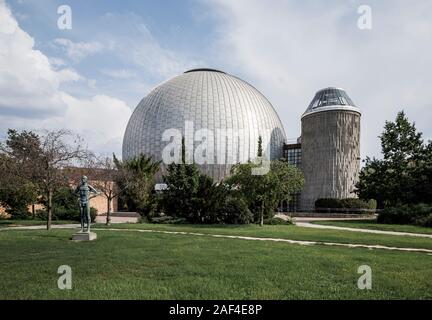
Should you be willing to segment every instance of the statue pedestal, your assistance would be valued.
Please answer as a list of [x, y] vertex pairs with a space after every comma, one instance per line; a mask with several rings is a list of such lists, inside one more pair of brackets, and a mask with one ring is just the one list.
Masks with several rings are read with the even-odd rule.
[[72, 236], [72, 240], [75, 241], [92, 241], [97, 239], [97, 234], [93, 232], [77, 232]]

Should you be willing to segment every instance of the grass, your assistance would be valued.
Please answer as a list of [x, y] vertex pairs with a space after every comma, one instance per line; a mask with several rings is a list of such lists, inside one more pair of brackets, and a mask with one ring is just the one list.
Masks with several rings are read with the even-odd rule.
[[[36, 219], [20, 220], [13, 220], [7, 219], [1, 220], [0, 218], [0, 228], [8, 227], [21, 226], [45, 225], [47, 224], [47, 222], [43, 220]], [[75, 224], [80, 223], [75, 221], [59, 220], [54, 220], [53, 219], [52, 224]]]
[[369, 229], [378, 230], [388, 231], [405, 232], [411, 233], [432, 234], [432, 228], [410, 225], [386, 224], [381, 224], [376, 222], [376, 220], [351, 220], [347, 221], [315, 221], [311, 223], [322, 225], [327, 225], [344, 227], [357, 228]]
[[[282, 238], [296, 240], [306, 240], [324, 242], [331, 242], [350, 243], [374, 245], [376, 244], [399, 247], [432, 249], [432, 239], [415, 237], [374, 234], [359, 233], [350, 231], [329, 230], [300, 227], [293, 225], [266, 225], [263, 227], [256, 225], [247, 225], [243, 226], [237, 225], [195, 225], [173, 224], [152, 224], [144, 223], [142, 224], [116, 224], [111, 226], [111, 228], [121, 228], [142, 229], [191, 232], [205, 233], [227, 235], [235, 235], [259, 237], [265, 237]], [[100, 228], [106, 228], [105, 224], [96, 224], [95, 227]]]
[[[432, 256], [426, 254], [380, 250], [355, 249], [318, 246], [305, 246], [280, 243], [167, 234], [103, 231], [98, 231], [98, 238], [95, 242], [75, 243], [69, 240], [73, 230], [58, 229], [49, 231], [41, 230], [22, 231], [4, 230], [0, 232], [0, 299], [432, 299]], [[73, 290], [61, 290], [57, 289], [57, 267], [67, 264], [72, 268]], [[372, 267], [373, 290], [357, 290], [358, 267], [365, 264]], [[278, 234], [277, 228], [294, 233], [295, 226], [269, 226], [268, 230], [263, 229], [260, 233]], [[241, 233], [259, 230], [253, 227], [234, 227], [230, 228], [215, 228], [219, 231]], [[187, 227], [195, 230], [212, 231], [214, 227]], [[309, 230], [318, 234], [323, 230]], [[171, 231], [180, 227], [170, 227]]]

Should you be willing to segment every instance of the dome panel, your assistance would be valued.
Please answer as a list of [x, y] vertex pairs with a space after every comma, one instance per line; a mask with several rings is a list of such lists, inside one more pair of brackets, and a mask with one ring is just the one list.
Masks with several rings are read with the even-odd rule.
[[[214, 161], [199, 165], [201, 170], [216, 180], [220, 180], [228, 174], [232, 164], [229, 159], [235, 159], [242, 162], [256, 158], [258, 137], [268, 134], [270, 159], [282, 157], [282, 148], [285, 141], [285, 134], [281, 121], [270, 103], [261, 93], [248, 83], [236, 77], [217, 70], [209, 69], [195, 69], [186, 72], [167, 81], [153, 89], [137, 106], [132, 115], [127, 126], [123, 141], [123, 160], [131, 159], [142, 153], [152, 157], [156, 160], [162, 160], [162, 151], [170, 141], [162, 141], [162, 134], [169, 129], [178, 129], [184, 136], [186, 120], [192, 122], [195, 136], [199, 129], [209, 129], [214, 135]], [[226, 150], [222, 156], [226, 159], [225, 163], [219, 163], [216, 155], [224, 146]], [[219, 132], [225, 132], [228, 137], [228, 141], [224, 141], [218, 136]], [[196, 140], [193, 144], [194, 150], [203, 142]], [[229, 149], [229, 141], [233, 142], [237, 147]], [[161, 168], [163, 174], [166, 164], [162, 164]], [[267, 146], [263, 145], [264, 151]]]

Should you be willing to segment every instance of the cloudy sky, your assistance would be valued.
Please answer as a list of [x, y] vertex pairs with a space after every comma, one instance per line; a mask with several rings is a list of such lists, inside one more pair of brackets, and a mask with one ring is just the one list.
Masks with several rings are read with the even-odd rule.
[[[0, 0], [0, 137], [4, 138], [7, 128], [28, 129], [69, 128], [83, 136], [94, 151], [109, 154], [113, 151], [120, 155], [122, 137], [130, 114], [141, 99], [157, 84], [188, 69], [199, 67], [212, 67], [236, 75], [257, 87], [271, 102], [279, 114], [289, 139], [300, 135], [300, 117], [317, 90], [329, 86], [343, 87], [362, 111], [362, 156], [379, 156], [380, 148], [378, 137], [386, 120], [394, 119], [396, 112], [403, 109], [427, 139], [432, 139], [432, 0], [346, 1], [212, 0], [138, 1], [91, 0], [58, 1], [50, 0]], [[58, 7], [68, 4], [72, 10], [72, 29], [59, 29]], [[369, 5], [372, 15], [372, 29], [360, 29], [357, 22], [361, 15], [357, 9], [362, 5]]]

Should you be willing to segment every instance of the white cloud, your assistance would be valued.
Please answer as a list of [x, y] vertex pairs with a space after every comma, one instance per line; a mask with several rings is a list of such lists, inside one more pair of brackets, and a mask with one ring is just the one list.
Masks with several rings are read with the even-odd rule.
[[[89, 98], [81, 98], [68, 93], [61, 89], [61, 84], [65, 82], [87, 80], [70, 68], [56, 69], [62, 65], [61, 61], [51, 60], [42, 53], [34, 48], [34, 39], [20, 28], [8, 7], [0, 0], [0, 128], [4, 133], [7, 128], [26, 129], [39, 129], [46, 128], [50, 129], [63, 128], [70, 129], [83, 136], [89, 143], [89, 147], [98, 151], [104, 151], [109, 154], [113, 151], [120, 152], [121, 140], [131, 111], [123, 101], [103, 94], [99, 94]], [[91, 79], [86, 81], [94, 84]]]
[[76, 62], [80, 61], [86, 57], [100, 52], [104, 49], [104, 45], [99, 42], [95, 41], [87, 42], [74, 42], [69, 39], [62, 38], [54, 39], [53, 43], [64, 50], [69, 58]]
[[107, 13], [102, 18], [103, 25], [108, 27], [98, 32], [98, 38], [103, 38], [117, 58], [124, 63], [128, 65], [133, 65], [136, 69], [146, 73], [147, 76], [152, 76], [158, 78], [165, 79], [183, 72], [188, 69], [202, 64], [202, 62], [179, 51], [175, 51], [162, 45], [153, 35], [146, 25], [144, 19], [140, 16], [132, 12], [126, 13]]
[[126, 69], [105, 69], [101, 70], [101, 72], [102, 74], [112, 78], [121, 79], [128, 79], [135, 78], [138, 76], [137, 75], [134, 71]]
[[318, 89], [329, 86], [343, 87], [362, 110], [362, 156], [379, 154], [380, 146], [377, 137], [382, 130], [385, 120], [393, 120], [397, 111], [404, 108], [410, 119], [416, 121], [418, 128], [423, 131], [426, 138], [432, 138], [431, 78], [432, 62], [432, 1], [385, 1], [372, 3], [373, 30], [362, 31], [357, 28], [357, 7], [363, 3], [355, 1], [274, 1], [270, 2], [255, 0], [215, 0], [210, 3], [218, 21], [219, 38], [215, 43], [214, 51], [219, 53], [219, 59], [235, 70], [240, 70], [244, 78], [251, 80], [273, 103], [284, 123], [288, 136], [294, 138], [300, 134], [300, 117]]
[[57, 57], [48, 57], [50, 65], [54, 68], [57, 68], [66, 66], [66, 62], [62, 59]]
[[92, 134], [94, 134], [94, 128], [105, 128], [103, 131], [99, 129], [102, 138], [110, 140], [123, 135], [125, 127], [130, 116], [130, 108], [121, 100], [105, 95], [97, 95], [89, 99], [79, 99], [70, 95], [64, 94], [63, 96], [63, 100], [68, 107], [64, 117], [64, 126], [78, 131], [88, 133], [90, 139]]
[[75, 71], [75, 70], [67, 68], [63, 68], [65, 69], [62, 69], [57, 72], [58, 76], [60, 82], [66, 82], [83, 80], [84, 78]]

